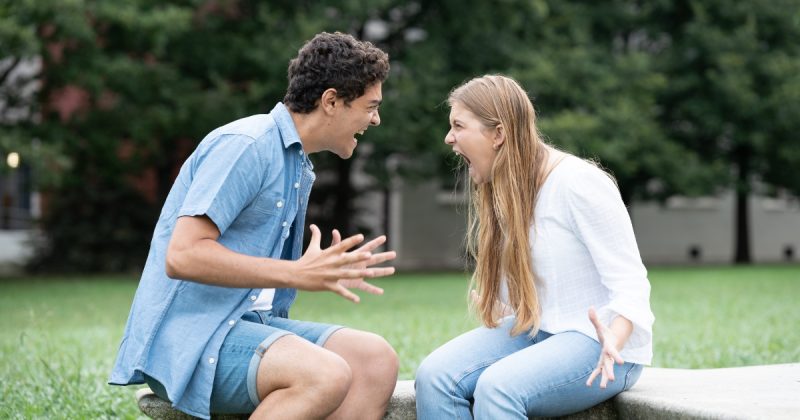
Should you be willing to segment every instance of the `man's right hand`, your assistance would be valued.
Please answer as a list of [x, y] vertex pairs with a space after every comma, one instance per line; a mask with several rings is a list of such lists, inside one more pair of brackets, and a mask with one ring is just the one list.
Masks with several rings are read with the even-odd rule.
[[357, 303], [361, 299], [347, 288], [357, 288], [375, 294], [381, 294], [383, 290], [364, 281], [364, 278], [370, 278], [387, 276], [394, 273], [394, 267], [370, 267], [377, 264], [394, 259], [396, 255], [394, 251], [372, 254], [373, 250], [385, 242], [386, 238], [382, 236], [371, 241], [356, 250], [347, 251], [364, 241], [364, 237], [360, 234], [342, 240], [337, 230], [333, 232], [334, 237], [332, 245], [325, 249], [321, 249], [321, 234], [319, 228], [315, 225], [310, 225], [311, 237], [309, 245], [303, 256], [294, 263], [291, 272], [293, 287], [304, 290], [317, 291], [328, 290], [338, 294], [347, 299]]

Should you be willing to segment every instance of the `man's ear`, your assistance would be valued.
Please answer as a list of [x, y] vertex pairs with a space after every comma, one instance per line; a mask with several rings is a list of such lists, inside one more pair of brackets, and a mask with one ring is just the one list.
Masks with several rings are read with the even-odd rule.
[[332, 114], [337, 106], [337, 102], [338, 98], [336, 89], [332, 88], [328, 88], [322, 93], [320, 101], [320, 105], [324, 113], [328, 114]]
[[502, 146], [505, 140], [505, 131], [503, 126], [504, 125], [500, 124], [495, 127], [495, 131], [493, 141], [493, 147], [496, 151]]

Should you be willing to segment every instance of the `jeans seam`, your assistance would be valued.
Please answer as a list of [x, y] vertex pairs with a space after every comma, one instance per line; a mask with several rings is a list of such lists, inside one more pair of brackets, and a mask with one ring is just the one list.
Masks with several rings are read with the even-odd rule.
[[628, 370], [625, 375], [625, 379], [621, 393], [622, 392], [626, 391], [630, 388], [628, 388], [628, 384], [630, 380], [630, 377], [634, 369], [637, 365], [638, 364], [632, 364], [630, 368]]
[[557, 390], [563, 387], [568, 386], [572, 384], [581, 380], [588, 375], [590, 375], [594, 368], [574, 379], [571, 379], [561, 383], [554, 386], [548, 387], [544, 390], [540, 391], [530, 397], [537, 397], [549, 391]]
[[[471, 366], [463, 370], [459, 376], [458, 375], [456, 380], [455, 378], [452, 383], [452, 387], [449, 391], [451, 395], [455, 395], [456, 388], [463, 379], [470, 374], [480, 369], [491, 365], [501, 359], [503, 358], [502, 357], [496, 358], [490, 361], [485, 361]], [[453, 406], [453, 411], [457, 414], [457, 419], [461, 419], [458, 415], [458, 411], [455, 405], [455, 398], [451, 399]]]

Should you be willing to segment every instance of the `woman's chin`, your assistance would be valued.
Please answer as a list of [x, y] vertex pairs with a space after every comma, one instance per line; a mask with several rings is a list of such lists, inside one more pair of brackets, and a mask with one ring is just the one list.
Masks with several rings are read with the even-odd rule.
[[478, 174], [478, 173], [471, 165], [468, 172], [471, 180], [474, 185], [480, 185], [486, 182], [486, 179]]

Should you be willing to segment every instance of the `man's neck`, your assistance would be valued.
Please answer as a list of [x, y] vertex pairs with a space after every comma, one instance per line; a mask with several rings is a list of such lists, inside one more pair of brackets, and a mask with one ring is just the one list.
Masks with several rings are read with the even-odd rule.
[[322, 145], [324, 133], [324, 128], [326, 124], [318, 109], [309, 113], [298, 113], [290, 110], [289, 112], [302, 143], [303, 150], [307, 154], [315, 153], [323, 150]]

